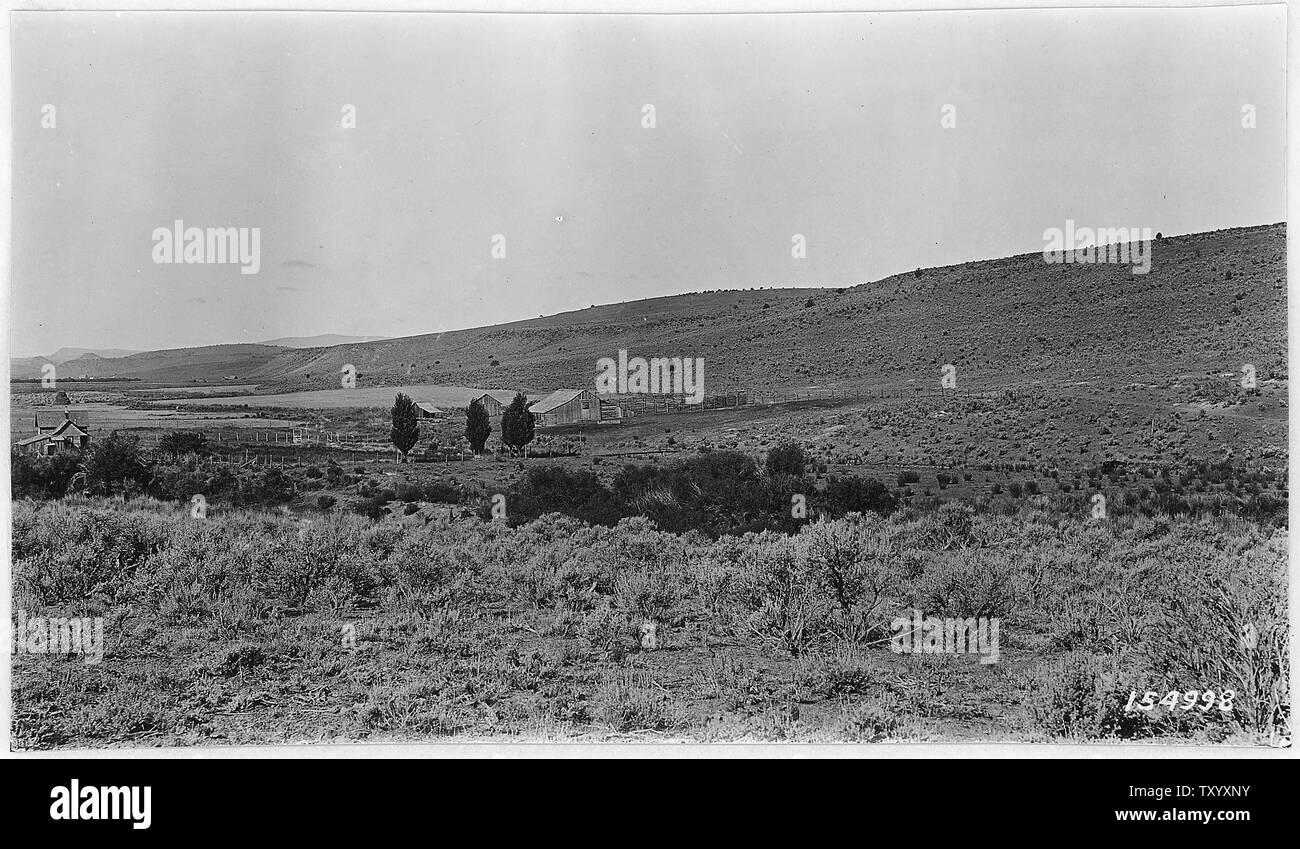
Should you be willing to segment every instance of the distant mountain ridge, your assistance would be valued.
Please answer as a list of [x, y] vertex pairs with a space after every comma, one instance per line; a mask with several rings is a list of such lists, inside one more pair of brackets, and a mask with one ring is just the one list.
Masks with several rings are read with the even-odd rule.
[[307, 348], [328, 347], [346, 344], [355, 344], [388, 340], [388, 336], [353, 336], [326, 333], [311, 336], [291, 337], [283, 337], [257, 343], [262, 345], [295, 348]]
[[109, 359], [125, 357], [139, 352], [139, 350], [107, 348], [100, 349], [91, 348], [61, 347], [46, 359], [57, 364], [73, 360], [89, 357]]
[[23, 357], [10, 358], [11, 377], [22, 379], [26, 378], [43, 377], [42, 369], [49, 363], [76, 369], [78, 374], [96, 372], [103, 362], [120, 359], [140, 352], [134, 350], [106, 348], [98, 349], [62, 347], [49, 356]]

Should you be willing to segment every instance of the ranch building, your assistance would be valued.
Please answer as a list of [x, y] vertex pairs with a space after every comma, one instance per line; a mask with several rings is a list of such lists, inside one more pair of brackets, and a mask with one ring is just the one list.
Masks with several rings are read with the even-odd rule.
[[611, 402], [603, 400], [590, 389], [560, 389], [531, 404], [529, 410], [534, 413], [537, 427], [554, 427], [573, 424], [594, 423], [611, 423], [621, 421], [622, 410]]
[[483, 406], [490, 417], [495, 418], [501, 416], [505, 409], [514, 399], [516, 392], [512, 390], [489, 390], [470, 400], [478, 400]]
[[24, 452], [48, 456], [69, 451], [79, 451], [89, 447], [91, 439], [89, 432], [89, 415], [84, 412], [63, 411], [52, 413], [34, 413], [33, 424], [36, 434], [18, 442], [17, 446]]

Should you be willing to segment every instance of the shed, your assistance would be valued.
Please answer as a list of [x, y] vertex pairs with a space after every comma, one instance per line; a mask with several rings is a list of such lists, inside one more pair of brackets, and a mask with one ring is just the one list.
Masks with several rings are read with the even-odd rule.
[[484, 407], [490, 417], [496, 417], [502, 415], [506, 406], [510, 404], [517, 393], [512, 390], [489, 390], [471, 399], [479, 401]]
[[621, 410], [613, 403], [599, 398], [592, 390], [582, 389], [563, 389], [555, 391], [530, 405], [530, 411], [534, 413], [537, 425], [541, 427], [553, 427], [572, 424], [595, 423], [617, 421], [621, 419]]

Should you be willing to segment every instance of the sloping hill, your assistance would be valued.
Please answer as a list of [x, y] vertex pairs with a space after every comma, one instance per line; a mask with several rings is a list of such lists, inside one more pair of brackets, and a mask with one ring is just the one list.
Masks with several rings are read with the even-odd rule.
[[1047, 265], [1038, 253], [927, 270], [845, 289], [787, 289], [711, 292], [617, 304], [491, 327], [292, 353], [275, 361], [289, 370], [277, 383], [281, 388], [334, 386], [344, 363], [354, 364], [367, 384], [438, 383], [542, 389], [586, 384], [594, 375], [596, 360], [625, 348], [634, 356], [704, 356], [709, 392], [740, 388], [790, 388], [836, 383], [842, 388], [936, 384], [942, 364], [956, 363], [960, 381], [989, 386], [1089, 381], [1114, 386], [1210, 372], [1238, 372], [1244, 362], [1256, 365], [1260, 379], [1286, 375], [1285, 227], [1277, 225], [1161, 239], [1154, 247], [1151, 273], [1136, 276], [1120, 265]]
[[626, 348], [632, 356], [705, 357], [708, 392], [784, 390], [833, 383], [842, 388], [936, 386], [942, 364], [955, 363], [963, 388], [1089, 383], [1096, 388], [1236, 372], [1247, 362], [1256, 366], [1260, 379], [1286, 376], [1285, 227], [1280, 224], [1165, 238], [1154, 245], [1151, 273], [1137, 276], [1121, 265], [1049, 265], [1036, 253], [925, 270], [844, 289], [780, 289], [708, 292], [608, 305], [490, 327], [321, 348], [294, 349], [257, 345], [227, 345], [151, 352], [86, 364], [85, 373], [179, 382], [215, 382], [230, 374], [270, 391], [337, 387], [343, 365], [355, 365], [361, 385], [442, 384], [545, 390], [586, 384], [594, 377], [596, 361]]

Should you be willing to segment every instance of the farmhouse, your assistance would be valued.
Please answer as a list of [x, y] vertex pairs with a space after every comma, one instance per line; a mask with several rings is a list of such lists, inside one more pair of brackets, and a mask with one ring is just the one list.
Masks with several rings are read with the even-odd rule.
[[528, 409], [534, 413], [538, 427], [554, 427], [563, 425], [589, 423], [611, 423], [621, 421], [622, 410], [613, 403], [602, 399], [590, 390], [560, 389], [532, 403]]
[[18, 441], [17, 446], [25, 452], [47, 456], [68, 451], [81, 450], [89, 447], [91, 438], [89, 434], [89, 417], [87, 413], [63, 411], [59, 413], [35, 413], [33, 417], [33, 425], [37, 435]]

